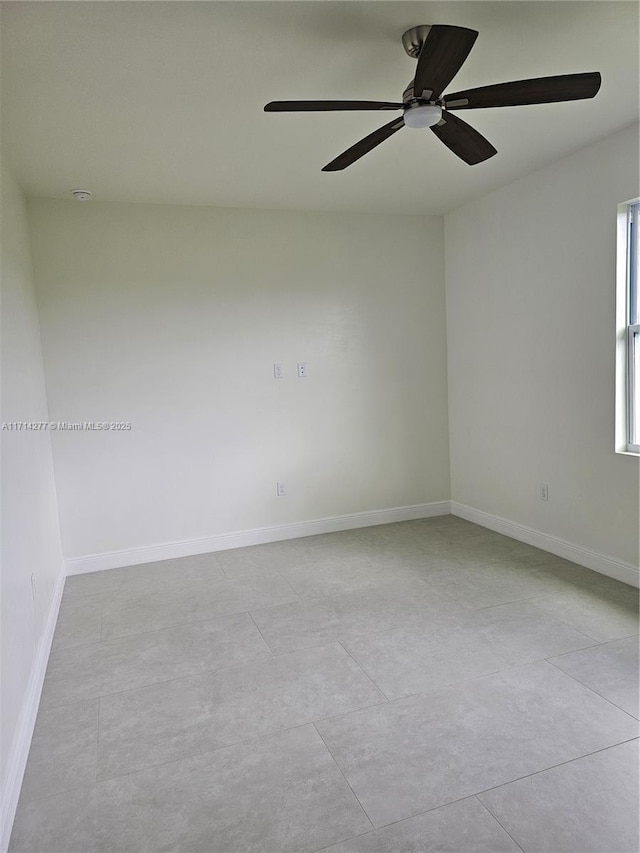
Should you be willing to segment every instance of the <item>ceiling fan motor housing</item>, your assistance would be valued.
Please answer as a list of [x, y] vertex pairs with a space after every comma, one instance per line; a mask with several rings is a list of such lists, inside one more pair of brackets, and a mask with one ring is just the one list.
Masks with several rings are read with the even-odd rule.
[[402, 42], [406, 53], [411, 57], [417, 59], [424, 43], [431, 29], [431, 25], [420, 25], [407, 30], [402, 36]]

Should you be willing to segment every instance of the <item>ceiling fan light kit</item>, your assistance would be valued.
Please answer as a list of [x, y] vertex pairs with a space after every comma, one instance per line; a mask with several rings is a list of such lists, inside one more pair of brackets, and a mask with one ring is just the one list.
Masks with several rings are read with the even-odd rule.
[[436, 104], [420, 104], [418, 103], [407, 107], [404, 113], [404, 123], [406, 127], [417, 129], [423, 129], [437, 124], [442, 118], [442, 107]]
[[493, 145], [471, 126], [454, 114], [453, 110], [542, 104], [592, 98], [598, 93], [602, 77], [596, 72], [561, 75], [495, 84], [444, 95], [445, 91], [467, 58], [478, 36], [478, 31], [456, 26], [440, 25], [420, 25], [407, 30], [402, 37], [403, 47], [409, 56], [417, 59], [415, 76], [403, 93], [402, 102], [362, 101], [278, 101], [269, 103], [263, 108], [267, 112], [301, 112], [347, 110], [402, 110], [402, 115], [365, 137], [325, 166], [322, 171], [338, 171], [347, 167], [402, 128], [430, 129], [453, 153], [469, 165], [478, 164], [494, 156], [497, 152]]

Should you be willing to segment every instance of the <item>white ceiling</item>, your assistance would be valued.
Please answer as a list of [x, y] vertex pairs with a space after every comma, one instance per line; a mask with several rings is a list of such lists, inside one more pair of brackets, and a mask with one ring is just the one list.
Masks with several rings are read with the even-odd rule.
[[[243, 207], [440, 214], [632, 123], [638, 116], [638, 6], [637, 2], [481, 2], [223, 2], [175, 2], [2, 2], [3, 133], [15, 169], [28, 195], [65, 198], [72, 187], [91, 188], [97, 199]], [[321, 167], [344, 149], [393, 117], [394, 113], [265, 114], [262, 107], [270, 99], [359, 99], [400, 100], [416, 63], [404, 53], [400, 39], [403, 31], [416, 24], [454, 24], [477, 29], [480, 37], [449, 91], [524, 78], [600, 70], [604, 85], [595, 100], [460, 113], [498, 148], [497, 157], [471, 168], [450, 153], [431, 132], [404, 130], [343, 172], [321, 173]]]

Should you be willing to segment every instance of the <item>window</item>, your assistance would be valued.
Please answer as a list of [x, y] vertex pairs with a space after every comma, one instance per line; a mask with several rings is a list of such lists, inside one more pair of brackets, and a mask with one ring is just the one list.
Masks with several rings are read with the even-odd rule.
[[618, 206], [618, 291], [617, 295], [618, 355], [617, 361], [618, 375], [616, 433], [616, 449], [620, 452], [640, 454], [640, 238], [640, 199]]

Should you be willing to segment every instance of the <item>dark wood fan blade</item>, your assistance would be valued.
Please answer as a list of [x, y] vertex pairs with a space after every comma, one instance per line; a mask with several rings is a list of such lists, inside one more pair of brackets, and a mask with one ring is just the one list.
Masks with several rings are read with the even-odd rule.
[[431, 28], [423, 45], [418, 59], [413, 88], [415, 97], [430, 100], [438, 98], [457, 73], [469, 54], [478, 35], [478, 31], [454, 26], [435, 25]]
[[549, 103], [591, 98], [597, 94], [601, 84], [601, 75], [597, 72], [544, 77], [492, 85], [454, 93], [446, 96], [445, 101], [447, 109], [472, 109]]
[[400, 117], [376, 130], [345, 151], [328, 164], [323, 167], [322, 171], [336, 171], [341, 170], [347, 167], [384, 141], [404, 126], [404, 119]]
[[403, 107], [402, 103], [383, 102], [373, 101], [274, 101], [265, 105], [264, 112], [295, 112], [318, 111], [355, 110], [397, 110]]
[[484, 161], [495, 155], [497, 151], [490, 142], [471, 126], [456, 116], [444, 111], [441, 122], [431, 128], [438, 138], [455, 154], [471, 166]]

